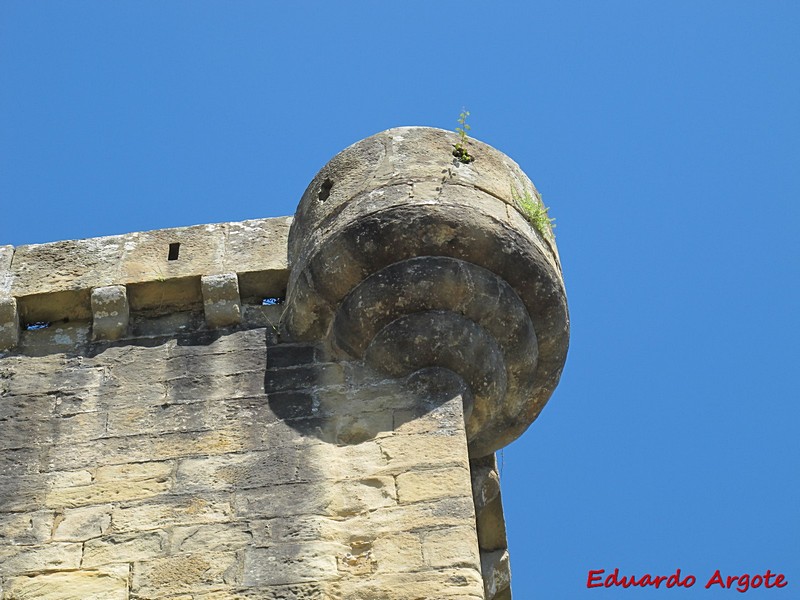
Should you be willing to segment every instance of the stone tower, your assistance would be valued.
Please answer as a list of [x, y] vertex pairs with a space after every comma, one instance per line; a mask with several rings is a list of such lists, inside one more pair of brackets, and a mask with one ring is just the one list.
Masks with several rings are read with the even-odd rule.
[[523, 214], [538, 201], [536, 189], [515, 163], [492, 147], [470, 140], [471, 163], [453, 157], [456, 135], [430, 128], [399, 128], [380, 133], [344, 150], [319, 172], [304, 194], [295, 216], [0, 249], [0, 599], [340, 600], [508, 599], [510, 573], [494, 452], [520, 436], [540, 412], [559, 380], [568, 345], [568, 314], [558, 255], [548, 223]]

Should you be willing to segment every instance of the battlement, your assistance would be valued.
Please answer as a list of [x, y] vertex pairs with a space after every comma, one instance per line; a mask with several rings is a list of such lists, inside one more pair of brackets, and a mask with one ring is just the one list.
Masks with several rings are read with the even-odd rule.
[[541, 411], [558, 382], [567, 353], [569, 322], [559, 259], [549, 223], [525, 213], [539, 195], [518, 165], [493, 148], [472, 140], [468, 165], [453, 157], [454, 134], [430, 128], [398, 128], [369, 137], [336, 155], [309, 184], [295, 216], [199, 226], [0, 249], [0, 534], [10, 541], [0, 552], [0, 589], [4, 598], [69, 597], [58, 590], [79, 590], [83, 597], [125, 598], [468, 599], [510, 599], [508, 555], [494, 452], [522, 434]]
[[[291, 217], [276, 218], [168, 229], [96, 238], [13, 247], [0, 246], [0, 349], [10, 349], [20, 344], [23, 350], [36, 342], [24, 333], [29, 325], [40, 323], [75, 332], [77, 337], [61, 336], [60, 348], [85, 342], [88, 334], [97, 339], [113, 339], [123, 336], [127, 327], [124, 314], [153, 316], [203, 309], [203, 305], [219, 301], [214, 295], [225, 276], [236, 278], [236, 302], [259, 305], [263, 298], [285, 296], [288, 273], [286, 247]], [[123, 286], [113, 296], [120, 323], [115, 324], [105, 318], [108, 289], [115, 286]]]

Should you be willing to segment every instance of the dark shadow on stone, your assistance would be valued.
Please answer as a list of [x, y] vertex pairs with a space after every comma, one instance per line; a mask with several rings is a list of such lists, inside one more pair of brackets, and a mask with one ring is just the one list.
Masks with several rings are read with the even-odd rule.
[[339, 445], [354, 445], [373, 439], [381, 433], [392, 431], [413, 420], [425, 416], [456, 396], [461, 396], [465, 403], [465, 415], [469, 415], [472, 405], [472, 397], [469, 387], [462, 377], [449, 369], [423, 366], [406, 376], [392, 376], [368, 366], [362, 361], [328, 362], [321, 348], [312, 344], [277, 344], [267, 346], [267, 369], [265, 373], [264, 386], [270, 410], [276, 417], [304, 436], [313, 436], [327, 443]]

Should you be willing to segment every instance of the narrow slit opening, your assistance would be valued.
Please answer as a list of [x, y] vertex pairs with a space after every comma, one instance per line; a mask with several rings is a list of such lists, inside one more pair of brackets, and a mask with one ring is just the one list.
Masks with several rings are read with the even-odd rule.
[[169, 243], [168, 260], [170, 261], [178, 260], [179, 254], [180, 243]]
[[333, 181], [327, 177], [322, 184], [319, 191], [318, 196], [319, 202], [325, 202], [329, 198], [331, 190], [333, 186]]

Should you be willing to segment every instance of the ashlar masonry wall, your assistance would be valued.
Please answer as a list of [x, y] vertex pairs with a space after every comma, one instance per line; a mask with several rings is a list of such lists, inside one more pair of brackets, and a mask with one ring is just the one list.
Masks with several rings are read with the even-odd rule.
[[494, 452], [527, 429], [555, 387], [566, 355], [569, 322], [553, 237], [532, 227], [516, 208], [510, 189], [536, 191], [515, 164], [495, 150], [475, 142], [475, 163], [464, 165], [452, 157], [452, 133], [407, 127], [368, 138], [334, 158], [308, 187], [295, 217], [194, 227], [15, 248], [0, 247], [0, 599], [222, 599], [341, 600], [449, 598], [488, 600], [510, 598], [508, 559]]

